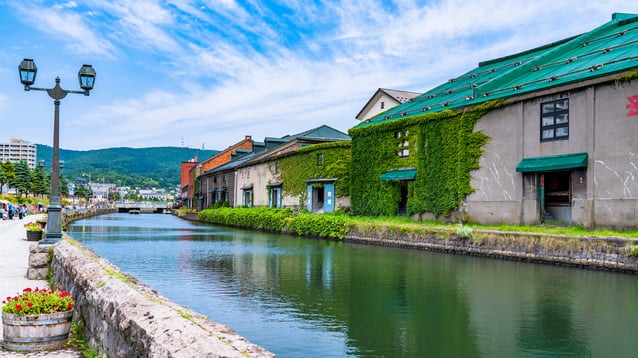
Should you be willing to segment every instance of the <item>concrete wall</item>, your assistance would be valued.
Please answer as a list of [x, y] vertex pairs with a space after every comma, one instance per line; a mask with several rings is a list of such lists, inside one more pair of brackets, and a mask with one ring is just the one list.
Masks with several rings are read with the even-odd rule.
[[[487, 114], [475, 125], [475, 130], [484, 132], [490, 139], [480, 160], [480, 169], [473, 172], [472, 186], [477, 190], [466, 198], [464, 208], [471, 221], [489, 223], [529, 224], [538, 222], [539, 216], [536, 188], [537, 173], [519, 173], [514, 169], [523, 158], [538, 157], [585, 152], [589, 155], [588, 168], [573, 170], [571, 210], [559, 210], [555, 213], [569, 222], [587, 227], [636, 228], [638, 224], [638, 122], [638, 116], [631, 116], [628, 109], [629, 97], [638, 95], [638, 80], [618, 84], [611, 77], [580, 84], [574, 84], [513, 100], [505, 107]], [[569, 98], [570, 106], [569, 139], [540, 142], [540, 104], [560, 98]]]
[[268, 162], [262, 162], [249, 167], [245, 167], [237, 169], [237, 173], [235, 187], [235, 197], [241, 197], [242, 193], [241, 188], [253, 185], [253, 207], [262, 206], [268, 206], [269, 201], [268, 194], [267, 185], [274, 182], [275, 180], [272, 175], [270, 166]]
[[[51, 268], [55, 282], [72, 294], [77, 301], [73, 319], [84, 321], [84, 334], [91, 347], [96, 347], [102, 356], [116, 357], [274, 357], [273, 354], [249, 342], [228, 327], [211, 321], [207, 318], [185, 307], [175, 304], [147, 286], [122, 272], [116, 267], [76, 242], [64, 240], [54, 246]], [[39, 255], [45, 255], [50, 245], [34, 245], [40, 251]]]

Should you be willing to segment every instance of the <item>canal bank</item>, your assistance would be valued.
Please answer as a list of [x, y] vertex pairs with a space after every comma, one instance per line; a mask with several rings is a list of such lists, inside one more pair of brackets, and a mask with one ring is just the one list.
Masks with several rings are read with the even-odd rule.
[[[50, 264], [53, 280], [74, 296], [76, 303], [75, 320], [83, 322], [84, 328], [83, 333], [90, 346], [98, 351], [100, 355], [112, 357], [275, 357], [270, 352], [249, 342], [229, 327], [212, 321], [206, 317], [186, 307], [181, 306], [170, 301], [153, 289], [122, 271], [84, 246], [68, 237], [53, 246], [52, 259]], [[48, 248], [43, 244], [42, 251], [47, 252]]]
[[[28, 279], [33, 280], [44, 280], [50, 272], [52, 281], [75, 297], [74, 321], [81, 323], [83, 335], [89, 346], [102, 356], [119, 357], [275, 357], [271, 353], [241, 336], [228, 326], [214, 322], [194, 310], [174, 303], [150, 287], [124, 272], [65, 234], [64, 239], [54, 245], [30, 245], [29, 254]], [[112, 213], [109, 209], [66, 213], [63, 219], [65, 224], [95, 216]]]
[[[342, 239], [348, 242], [433, 251], [466, 255], [567, 266], [598, 270], [605, 270], [638, 274], [638, 257], [632, 254], [632, 250], [638, 243], [638, 239], [606, 236], [572, 236], [541, 233], [510, 232], [491, 230], [470, 229], [469, 227], [449, 227], [437, 228], [414, 224], [363, 224], [351, 223]], [[184, 214], [185, 219], [210, 223], [197, 213]], [[292, 234], [285, 225], [281, 233]]]
[[586, 270], [553, 265], [542, 265], [512, 260], [499, 260], [467, 255], [447, 255], [425, 250], [410, 250], [332, 240], [325, 240], [240, 229], [183, 220], [170, 215], [108, 214], [77, 222], [68, 227], [68, 234], [99, 255], [175, 302], [231, 327], [252, 342], [282, 357], [430, 357], [546, 357], [551, 356], [628, 357], [627, 352], [636, 352], [638, 343], [631, 336], [638, 311], [638, 282], [633, 275], [622, 275], [608, 271]]

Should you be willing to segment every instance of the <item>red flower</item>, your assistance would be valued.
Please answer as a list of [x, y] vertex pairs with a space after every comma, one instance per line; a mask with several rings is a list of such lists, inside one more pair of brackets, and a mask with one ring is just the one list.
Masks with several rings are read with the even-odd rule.
[[33, 303], [32, 302], [28, 302], [27, 304], [27, 308], [28, 306], [29, 308], [33, 306]]
[[23, 289], [23, 292], [30, 292], [33, 290], [30, 288], [27, 288]]
[[17, 303], [16, 308], [19, 312], [20, 311], [23, 309], [22, 305], [18, 304]]
[[68, 308], [71, 309], [73, 308], [73, 303], [68, 303]]
[[60, 295], [60, 297], [66, 297], [70, 294], [67, 292], [62, 292]]

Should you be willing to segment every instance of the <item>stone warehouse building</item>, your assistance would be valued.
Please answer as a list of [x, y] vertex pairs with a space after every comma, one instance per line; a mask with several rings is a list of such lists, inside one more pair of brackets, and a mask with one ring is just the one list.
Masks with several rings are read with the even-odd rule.
[[601, 227], [626, 229], [638, 226], [638, 15], [615, 13], [609, 22], [586, 33], [523, 52], [481, 63], [474, 69], [414, 98], [364, 121], [352, 128], [351, 205], [355, 213], [369, 215], [404, 213], [418, 217], [457, 215], [459, 219], [485, 223], [533, 224], [556, 220], [588, 228]]

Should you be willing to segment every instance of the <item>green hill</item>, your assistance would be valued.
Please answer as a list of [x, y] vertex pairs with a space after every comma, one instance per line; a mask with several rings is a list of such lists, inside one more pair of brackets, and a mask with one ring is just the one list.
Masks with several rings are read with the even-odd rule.
[[[94, 182], [114, 183], [119, 186], [142, 187], [153, 187], [169, 189], [173, 189], [180, 183], [180, 170], [181, 162], [188, 161], [196, 156], [201, 161], [219, 152], [215, 150], [203, 150], [191, 148], [169, 147], [134, 148], [119, 147], [95, 150], [81, 151], [59, 149], [60, 160], [64, 162], [61, 175], [72, 182], [76, 177], [84, 177]], [[52, 148], [49, 146], [37, 144], [37, 161], [44, 160], [45, 166], [49, 171], [52, 158]]]

